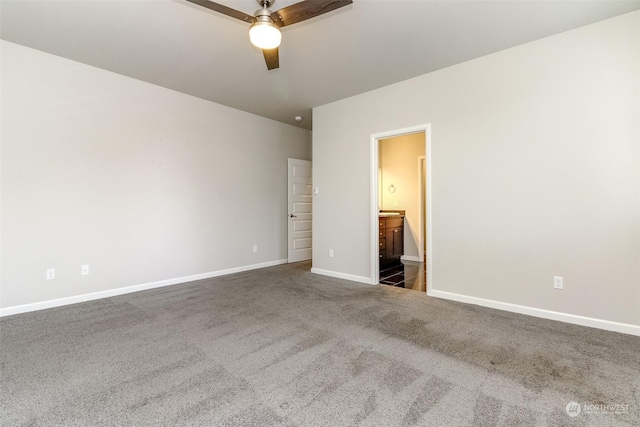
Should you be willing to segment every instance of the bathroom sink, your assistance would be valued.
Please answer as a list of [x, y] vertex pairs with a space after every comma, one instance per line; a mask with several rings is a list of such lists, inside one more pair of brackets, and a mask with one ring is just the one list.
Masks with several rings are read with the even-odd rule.
[[400, 213], [396, 212], [380, 212], [379, 215], [381, 217], [396, 216], [400, 216]]

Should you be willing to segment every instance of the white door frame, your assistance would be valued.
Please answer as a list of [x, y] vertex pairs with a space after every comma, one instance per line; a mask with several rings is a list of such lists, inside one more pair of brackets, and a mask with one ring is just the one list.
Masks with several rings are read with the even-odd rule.
[[426, 174], [426, 199], [427, 219], [426, 227], [427, 237], [426, 246], [427, 250], [426, 259], [427, 294], [431, 291], [433, 284], [432, 275], [433, 277], [432, 222], [433, 213], [432, 204], [432, 184], [431, 173], [432, 169], [431, 160], [431, 124], [425, 124], [414, 126], [370, 135], [370, 141], [370, 222], [371, 250], [370, 254], [371, 266], [370, 276], [372, 284], [379, 284], [379, 218], [378, 183], [379, 175], [378, 171], [379, 165], [379, 140], [394, 137], [424, 132], [425, 136]]
[[422, 201], [426, 194], [426, 180], [423, 181], [423, 175], [426, 179], [426, 156], [418, 156], [418, 200], [420, 201], [419, 218], [418, 256], [422, 263], [424, 259], [425, 237], [425, 227], [426, 225], [424, 221], [428, 212], [425, 212], [426, 208], [426, 200]]

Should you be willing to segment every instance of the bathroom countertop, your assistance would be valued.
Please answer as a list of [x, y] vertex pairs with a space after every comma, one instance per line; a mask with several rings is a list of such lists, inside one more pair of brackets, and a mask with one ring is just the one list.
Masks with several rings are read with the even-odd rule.
[[405, 210], [383, 210], [379, 211], [379, 217], [404, 217], [405, 215]]

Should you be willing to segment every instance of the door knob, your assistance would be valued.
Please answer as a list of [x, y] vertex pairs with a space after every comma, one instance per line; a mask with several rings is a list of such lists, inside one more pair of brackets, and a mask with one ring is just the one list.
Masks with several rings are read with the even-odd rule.
[[289, 217], [293, 218], [297, 218], [297, 216], [293, 214], [290, 214]]

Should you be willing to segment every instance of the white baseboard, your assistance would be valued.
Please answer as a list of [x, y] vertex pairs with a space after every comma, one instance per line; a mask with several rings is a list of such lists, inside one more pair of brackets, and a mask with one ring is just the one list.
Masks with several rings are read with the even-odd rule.
[[[288, 261], [284, 259], [211, 272], [114, 289], [28, 304], [4, 308], [0, 308], [0, 317], [23, 313], [105, 298], [189, 282], [278, 265], [284, 264]], [[586, 317], [513, 304], [431, 289], [429, 296], [501, 310], [574, 324], [633, 335], [640, 336], [640, 326]], [[311, 268], [311, 273], [337, 278], [368, 284], [374, 284], [371, 278], [315, 268]]]
[[311, 273], [342, 279], [363, 283], [370, 284], [375, 284], [371, 278], [367, 277], [359, 276], [343, 273], [327, 270], [315, 268], [311, 268]]
[[[428, 295], [434, 297], [470, 304], [511, 312], [568, 323], [632, 335], [640, 336], [640, 326], [592, 318], [514, 304], [480, 298], [431, 289]], [[311, 272], [317, 274], [364, 283], [369, 284], [375, 284], [371, 278], [353, 275], [315, 268], [311, 268]]]
[[443, 291], [431, 290], [429, 296], [471, 304], [511, 312], [573, 324], [611, 331], [640, 336], [640, 326], [636, 325], [615, 322], [564, 313], [535, 308], [463, 295]]
[[91, 293], [34, 303], [4, 308], [0, 308], [0, 317], [29, 312], [94, 300], [157, 288], [221, 276], [241, 272], [273, 266], [288, 263], [287, 259], [272, 261], [205, 273], [159, 281], [136, 285], [120, 288]]
[[420, 262], [422, 261], [419, 257], [415, 256], [403, 255], [401, 257], [401, 261], [405, 261]]

